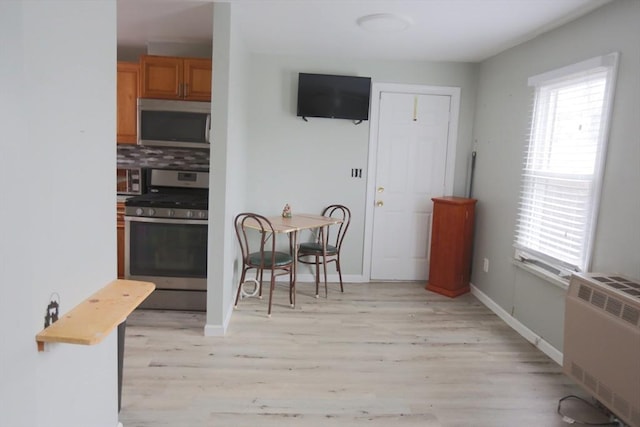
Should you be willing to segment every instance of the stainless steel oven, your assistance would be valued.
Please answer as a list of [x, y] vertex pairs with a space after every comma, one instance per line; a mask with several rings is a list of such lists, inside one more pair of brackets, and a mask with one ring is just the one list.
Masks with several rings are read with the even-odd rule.
[[149, 191], [142, 195], [128, 199], [125, 203], [125, 279], [150, 281], [156, 284], [156, 290], [140, 307], [147, 308], [206, 311], [208, 219], [208, 172], [203, 172], [150, 169], [148, 173]]

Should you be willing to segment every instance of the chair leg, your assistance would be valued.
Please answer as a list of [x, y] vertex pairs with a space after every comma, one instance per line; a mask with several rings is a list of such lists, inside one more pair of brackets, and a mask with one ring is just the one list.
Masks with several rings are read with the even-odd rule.
[[263, 270], [261, 269], [257, 270], [256, 271], [256, 279], [258, 283], [259, 289], [259, 293], [258, 295], [259, 299], [262, 299], [263, 281]]
[[335, 261], [336, 265], [336, 269], [338, 273], [339, 277], [340, 286], [341, 292], [344, 292], [343, 285], [340, 262], [339, 255], [338, 255]]
[[238, 303], [242, 285], [243, 285], [246, 273], [247, 270], [243, 268], [240, 279], [237, 291], [234, 307], [237, 308]]
[[315, 297], [318, 298], [319, 296], [319, 257], [315, 255]]
[[327, 265], [326, 258], [323, 258], [323, 263], [322, 261], [324, 277], [325, 293], [325, 298], [328, 298], [328, 294], [327, 277]]
[[290, 280], [289, 285], [290, 303], [292, 308], [295, 308], [296, 298], [296, 288], [295, 290], [296, 283], [295, 285], [293, 270], [289, 270], [289, 276]]
[[271, 270], [270, 290], [269, 297], [268, 313], [268, 317], [271, 317], [272, 302], [272, 298], [275, 284], [275, 278], [273, 270]]

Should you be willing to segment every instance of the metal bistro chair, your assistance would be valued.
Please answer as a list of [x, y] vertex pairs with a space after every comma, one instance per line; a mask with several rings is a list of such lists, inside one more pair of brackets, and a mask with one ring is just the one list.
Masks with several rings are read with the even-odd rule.
[[304, 264], [315, 265], [316, 298], [318, 293], [320, 274], [320, 266], [322, 265], [324, 272], [325, 296], [328, 296], [327, 281], [327, 264], [332, 262], [335, 263], [339, 279], [341, 292], [344, 292], [341, 270], [340, 258], [341, 246], [350, 223], [351, 213], [349, 209], [345, 206], [336, 204], [326, 207], [321, 215], [336, 218], [340, 218], [343, 222], [334, 226], [327, 227], [326, 246], [325, 252], [323, 254], [322, 241], [322, 237], [323, 229], [318, 233], [315, 240], [311, 242], [301, 243], [298, 248], [297, 260]]
[[267, 218], [261, 215], [252, 213], [241, 213], [235, 217], [235, 229], [242, 252], [242, 271], [235, 301], [235, 307], [237, 307], [243, 285], [246, 279], [247, 272], [252, 269], [256, 270], [256, 279], [260, 297], [262, 296], [263, 270], [270, 270], [270, 283], [268, 316], [271, 317], [272, 299], [276, 276], [289, 274], [289, 298], [291, 306], [295, 307], [295, 295], [293, 269], [292, 243], [290, 239], [290, 253], [276, 251], [276, 245], [275, 232], [272, 224]]

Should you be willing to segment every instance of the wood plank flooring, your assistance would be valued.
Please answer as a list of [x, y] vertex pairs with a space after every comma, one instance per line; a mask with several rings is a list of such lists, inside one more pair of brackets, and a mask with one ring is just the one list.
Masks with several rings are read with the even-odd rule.
[[[225, 337], [203, 337], [204, 313], [135, 310], [127, 321], [121, 419], [124, 427], [197, 426], [261, 427], [276, 426], [364, 426], [478, 427], [520, 426], [553, 427], [565, 426], [556, 412], [558, 400], [565, 395], [582, 393], [562, 372], [558, 365], [522, 338], [470, 294], [451, 299], [424, 290], [423, 283], [392, 283], [346, 284], [342, 295], [336, 285], [331, 283], [328, 298], [314, 299], [312, 284], [299, 284], [296, 309], [289, 308], [286, 287], [276, 288], [272, 318], [266, 318], [267, 299], [250, 298], [240, 301]], [[603, 421], [578, 407], [573, 415], [593, 421]]]

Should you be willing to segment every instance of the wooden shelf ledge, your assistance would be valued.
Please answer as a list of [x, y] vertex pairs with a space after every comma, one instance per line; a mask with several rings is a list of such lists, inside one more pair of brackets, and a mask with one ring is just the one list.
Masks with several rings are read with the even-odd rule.
[[38, 351], [44, 351], [44, 342], [53, 342], [87, 345], [93, 345], [100, 342], [115, 328], [126, 319], [129, 314], [137, 307], [154, 291], [155, 285], [150, 282], [127, 280], [115, 280], [82, 302], [54, 323], [36, 335]]

